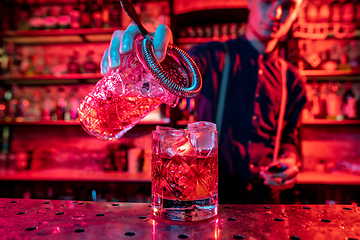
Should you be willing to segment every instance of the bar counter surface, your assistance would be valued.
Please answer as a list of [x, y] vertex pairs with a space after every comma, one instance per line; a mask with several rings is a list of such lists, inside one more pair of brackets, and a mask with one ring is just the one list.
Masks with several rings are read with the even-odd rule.
[[55, 200], [30, 200], [1, 198], [0, 203], [0, 239], [142, 239], [146, 240], [165, 239], [234, 239], [314, 239], [318, 240], [323, 239], [360, 239], [360, 208], [356, 205], [303, 205], [299, 204], [289, 205], [220, 205], [218, 216], [207, 220], [189, 223], [166, 221], [153, 216], [149, 203], [127, 203]]

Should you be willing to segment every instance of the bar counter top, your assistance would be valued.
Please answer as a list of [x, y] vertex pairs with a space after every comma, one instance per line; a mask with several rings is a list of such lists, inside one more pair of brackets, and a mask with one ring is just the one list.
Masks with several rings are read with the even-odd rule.
[[195, 222], [176, 222], [160, 219], [152, 215], [150, 203], [127, 203], [55, 200], [30, 200], [1, 198], [0, 203], [0, 239], [7, 239], [136, 239], [149, 240], [162, 239], [168, 240], [175, 239], [225, 239], [274, 239], [278, 240], [285, 239], [342, 239], [347, 240], [360, 239], [360, 208], [356, 205], [303, 205], [299, 204], [289, 205], [221, 205], [217, 216], [207, 220]]

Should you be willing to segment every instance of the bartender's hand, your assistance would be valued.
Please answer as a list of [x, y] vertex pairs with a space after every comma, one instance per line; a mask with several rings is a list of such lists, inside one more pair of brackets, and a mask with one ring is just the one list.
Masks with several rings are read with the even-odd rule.
[[[299, 171], [299, 169], [296, 164], [296, 158], [295, 154], [284, 158], [279, 158], [277, 164], [276, 162], [272, 163], [267, 166], [260, 169], [259, 175], [264, 179], [264, 184], [275, 190], [284, 190], [293, 188], [296, 182], [296, 177]], [[269, 169], [279, 163], [285, 168], [286, 168], [284, 171], [280, 172], [269, 172]]]
[[[126, 30], [117, 30], [113, 33], [110, 44], [109, 48], [105, 50], [101, 62], [101, 74], [103, 75], [107, 73], [111, 69], [117, 68], [120, 64], [120, 55], [128, 53], [132, 51], [135, 38], [140, 34], [138, 27], [133, 23], [131, 23]], [[164, 60], [168, 44], [173, 42], [173, 36], [171, 31], [169, 27], [165, 25], [159, 25], [156, 29], [154, 34], [153, 43], [155, 55], [160, 62]], [[149, 33], [153, 33], [155, 31], [150, 31], [152, 30], [148, 28]]]

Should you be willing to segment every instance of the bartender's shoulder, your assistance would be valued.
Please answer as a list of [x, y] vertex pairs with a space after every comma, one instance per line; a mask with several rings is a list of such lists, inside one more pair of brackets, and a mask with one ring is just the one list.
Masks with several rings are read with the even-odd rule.
[[288, 68], [288, 73], [289, 71], [290, 75], [292, 75], [294, 80], [300, 79], [303, 81], [301, 82], [306, 82], [306, 76], [300, 71], [298, 67], [291, 63], [287, 61], [286, 61]]

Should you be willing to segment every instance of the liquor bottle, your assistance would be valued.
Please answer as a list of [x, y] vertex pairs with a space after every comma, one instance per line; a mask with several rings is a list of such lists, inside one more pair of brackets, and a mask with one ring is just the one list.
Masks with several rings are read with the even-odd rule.
[[121, 8], [120, 4], [116, 3], [112, 3], [110, 7], [110, 27], [121, 27]]
[[45, 25], [45, 20], [43, 14], [43, 9], [40, 7], [35, 7], [30, 11], [32, 12], [32, 16], [29, 20], [29, 25], [30, 29], [35, 30], [43, 29]]
[[4, 119], [6, 115], [6, 108], [5, 93], [5, 89], [0, 87], [0, 121], [4, 120]]
[[338, 67], [339, 70], [346, 70], [351, 71], [352, 68], [348, 60], [348, 56], [346, 52], [344, 52], [341, 54], [340, 63]]
[[337, 120], [341, 120], [342, 119], [341, 106], [341, 99], [339, 95], [337, 94], [338, 88], [337, 84], [335, 84], [331, 82], [329, 82], [328, 85], [328, 94], [326, 95], [327, 119]]
[[70, 60], [68, 64], [68, 72], [69, 74], [73, 74], [80, 73], [81, 72], [80, 68], [80, 64], [77, 61], [79, 55], [77, 51], [74, 51], [73, 55], [71, 57], [70, 55]]
[[331, 22], [340, 22], [341, 18], [341, 5], [339, 1], [335, 0], [330, 6], [331, 10]]
[[87, 0], [85, 3], [85, 0], [81, 0], [80, 4], [81, 22], [81, 27], [84, 28], [90, 28], [91, 26], [91, 1], [90, 4]]
[[313, 23], [317, 22], [318, 17], [319, 15], [318, 8], [315, 4], [309, 3], [311, 4], [308, 4], [306, 11], [306, 19], [308, 23]]
[[360, 21], [360, 2], [358, 1], [356, 1], [355, 8], [355, 21], [358, 22]]
[[80, 5], [79, 0], [76, 5], [71, 11], [70, 15], [71, 19], [71, 28], [76, 29], [80, 28], [81, 26], [81, 20]]
[[325, 22], [329, 22], [330, 18], [330, 6], [328, 4], [324, 2], [320, 7], [319, 12], [318, 22], [325, 23]]
[[93, 1], [92, 12], [92, 28], [101, 28], [102, 26], [101, 5], [99, 4], [99, 0], [95, 0]]
[[9, 66], [9, 57], [5, 50], [6, 49], [4, 49], [0, 47], [0, 75], [4, 75], [8, 72]]
[[85, 63], [84, 61], [83, 68], [85, 73], [96, 73], [98, 70], [98, 64], [95, 63], [93, 59], [94, 51], [90, 50], [87, 54], [86, 57], [87, 59]]
[[328, 118], [327, 117], [327, 104], [326, 100], [327, 92], [327, 87], [326, 83], [321, 83], [319, 87], [319, 97], [318, 102], [319, 100], [319, 105], [320, 109], [317, 118], [322, 119]]
[[102, 25], [103, 28], [109, 28], [110, 26], [110, 7], [108, 3], [104, 2], [103, 2], [101, 15]]
[[350, 0], [346, 0], [342, 5], [342, 9], [341, 13], [342, 21], [345, 22], [352, 22], [354, 19], [354, 3]]
[[337, 69], [339, 64], [337, 61], [332, 59], [331, 56], [331, 52], [330, 50], [326, 50], [325, 54], [325, 58], [320, 65], [320, 69], [329, 71], [333, 71]]
[[45, 28], [48, 29], [56, 29], [58, 24], [58, 17], [54, 15], [56, 15], [56, 7], [52, 6], [48, 8], [47, 15], [45, 18]]
[[352, 86], [350, 82], [346, 82], [348, 83], [345, 83], [345, 91], [343, 95], [342, 101], [343, 107], [343, 111], [345, 119], [355, 119], [356, 117], [356, 104], [355, 95], [352, 89]]
[[50, 90], [48, 87], [45, 92], [45, 96], [43, 101], [42, 114], [42, 120], [45, 120], [50, 121], [51, 119], [51, 105]]
[[360, 118], [360, 89], [358, 89], [358, 98], [356, 103], [357, 117], [359, 120]]
[[70, 28], [71, 24], [71, 15], [70, 17], [71, 11], [71, 7], [70, 5], [66, 5], [62, 7], [61, 15], [58, 18], [58, 24], [60, 29], [63, 29]]
[[57, 120], [64, 120], [65, 118], [65, 114], [67, 103], [66, 99], [65, 98], [65, 89], [63, 88], [59, 88], [59, 97], [57, 101], [56, 112], [56, 116]]

